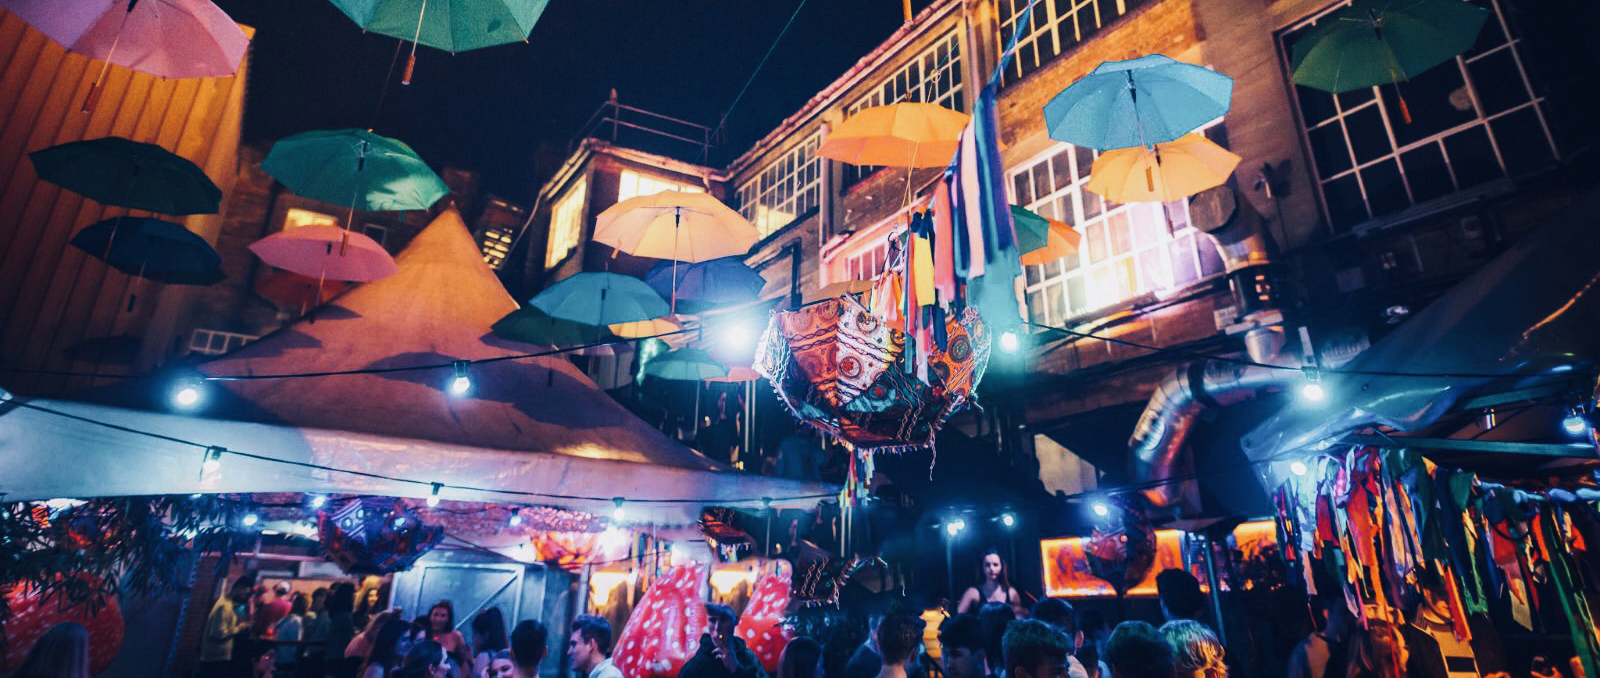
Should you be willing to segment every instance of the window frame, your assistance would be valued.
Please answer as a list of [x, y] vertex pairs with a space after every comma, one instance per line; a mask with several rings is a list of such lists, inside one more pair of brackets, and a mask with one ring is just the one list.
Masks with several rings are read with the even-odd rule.
[[[574, 251], [582, 241], [587, 209], [588, 176], [580, 176], [573, 182], [551, 208], [545, 264], [546, 270], [556, 267]], [[562, 248], [560, 252], [556, 251], [558, 245]]]
[[[845, 108], [845, 118], [852, 117], [862, 109], [907, 101], [936, 104], [959, 112], [966, 112], [966, 85], [963, 67], [965, 55], [959, 30], [953, 29], [936, 39], [913, 58], [907, 60], [878, 82], [868, 91]], [[844, 163], [843, 186], [847, 189], [879, 171], [882, 167]], [[948, 87], [931, 101], [926, 97], [930, 89], [947, 71], [950, 75]], [[911, 82], [910, 71], [915, 66], [921, 73], [916, 82]], [[941, 47], [949, 54], [941, 66], [938, 62]], [[902, 89], [893, 100], [888, 100], [892, 90]], [[936, 70], [930, 72], [927, 67], [931, 63]]]
[[760, 238], [765, 238], [780, 231], [792, 222], [821, 207], [823, 200], [823, 159], [815, 153], [822, 142], [820, 130], [807, 135], [754, 172], [738, 187], [739, 213], [756, 226]]
[[[705, 187], [672, 180], [656, 174], [637, 171], [631, 168], [624, 167], [618, 175], [618, 186], [617, 203], [636, 197], [667, 191], [676, 191], [692, 193], [705, 193]], [[630, 178], [632, 182], [632, 193], [629, 193]], [[654, 190], [642, 190], [641, 187], [646, 186]]]
[[[1016, 49], [1001, 76], [1000, 88], [1004, 89], [1043, 69], [1056, 59], [1073, 50], [1142, 6], [1161, 0], [1038, 0], [1029, 19], [1030, 26], [1025, 36], [1018, 40]], [[995, 48], [995, 54], [1003, 54], [1011, 41], [1011, 34], [1030, 0], [997, 0], [996, 21], [998, 43]], [[1067, 18], [1072, 20], [1073, 40], [1065, 44], [1060, 38], [1060, 28]], [[1052, 46], [1049, 57], [1040, 57], [1038, 45], [1041, 38], [1048, 38]], [[1082, 22], [1077, 20], [1086, 13], [1095, 19], [1095, 28], [1087, 32], [1082, 30]], [[1069, 5], [1072, 11], [1065, 19], [1057, 13], [1058, 5]], [[1109, 3], [1115, 7], [1115, 13], [1109, 15], [1099, 10], [1103, 3]], [[1029, 49], [1035, 64], [1029, 68], [1021, 56]]]
[[[260, 338], [256, 335], [203, 328], [195, 328], [191, 330], [187, 347], [189, 352], [210, 356], [222, 355], [247, 345]], [[222, 343], [221, 348], [211, 348], [220, 339]], [[197, 340], [203, 336], [206, 339], [197, 346]]]

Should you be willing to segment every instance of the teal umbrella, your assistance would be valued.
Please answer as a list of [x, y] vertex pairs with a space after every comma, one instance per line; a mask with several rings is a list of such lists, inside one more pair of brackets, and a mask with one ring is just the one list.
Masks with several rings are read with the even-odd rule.
[[556, 318], [591, 326], [601, 326], [649, 320], [667, 315], [670, 311], [668, 302], [641, 280], [620, 274], [601, 272], [582, 272], [561, 280], [542, 291], [530, 300], [530, 305]]
[[65, 143], [33, 152], [29, 156], [39, 177], [103, 204], [171, 215], [209, 214], [218, 212], [222, 192], [196, 164], [157, 145], [138, 142], [119, 137], [104, 138]]
[[403, 83], [409, 83], [414, 66], [416, 44], [423, 44], [453, 53], [517, 42], [525, 42], [549, 0], [332, 0], [333, 4], [365, 30], [413, 42], [404, 77]]
[[555, 318], [532, 306], [525, 306], [507, 315], [495, 323], [491, 329], [496, 336], [506, 339], [539, 346], [562, 347], [580, 346], [609, 339], [612, 335], [602, 327], [589, 326], [566, 320]]
[[681, 348], [667, 353], [649, 360], [643, 367], [643, 374], [663, 379], [686, 381], [697, 381], [728, 376], [729, 368], [719, 363], [703, 350], [694, 348]]
[[1163, 55], [1153, 54], [1130, 60], [1104, 62], [1086, 76], [1068, 86], [1044, 106], [1044, 113], [1049, 137], [1079, 146], [1103, 150], [1149, 146], [1178, 139], [1226, 113], [1230, 107], [1233, 78], [1196, 65], [1179, 62]]
[[1406, 80], [1449, 60], [1472, 47], [1488, 15], [1487, 9], [1465, 0], [1358, 0], [1321, 18], [1313, 28], [1295, 42], [1292, 49], [1292, 80], [1297, 84], [1337, 93]]
[[320, 201], [366, 211], [399, 211], [427, 209], [449, 192], [448, 187], [406, 143], [359, 129], [308, 131], [275, 142], [262, 164], [263, 169], [295, 194]]

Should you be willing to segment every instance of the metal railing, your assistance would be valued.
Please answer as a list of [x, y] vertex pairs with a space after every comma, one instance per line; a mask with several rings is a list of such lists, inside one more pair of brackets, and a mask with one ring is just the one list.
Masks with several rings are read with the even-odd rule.
[[613, 89], [610, 97], [600, 105], [575, 135], [569, 146], [569, 153], [575, 151], [584, 139], [593, 138], [661, 154], [691, 162], [702, 162], [723, 143], [722, 135], [711, 127], [620, 103]]

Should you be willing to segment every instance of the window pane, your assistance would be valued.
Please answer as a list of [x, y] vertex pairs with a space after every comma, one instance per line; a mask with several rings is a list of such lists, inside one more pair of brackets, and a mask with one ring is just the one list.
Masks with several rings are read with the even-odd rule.
[[1507, 37], [1497, 12], [1488, 3], [1476, 2], [1481, 6], [1489, 7], [1488, 17], [1485, 22], [1472, 49], [1462, 55], [1468, 58], [1503, 45], [1507, 42]]
[[1337, 95], [1337, 100], [1341, 111], [1346, 112], [1350, 112], [1364, 103], [1372, 101], [1374, 97], [1373, 89], [1368, 87], [1358, 89], [1346, 92]]
[[1194, 253], [1194, 236], [1187, 234], [1169, 245], [1170, 256], [1172, 265], [1174, 284], [1179, 286], [1188, 284], [1198, 279], [1198, 271]]
[[1214, 240], [1210, 237], [1197, 235], [1195, 239], [1195, 244], [1200, 260], [1202, 276], [1209, 276], [1221, 273], [1226, 269], [1223, 260]]
[[1490, 125], [1505, 162], [1507, 173], [1512, 176], [1518, 176], [1547, 166], [1553, 162], [1553, 155], [1534, 107], [1527, 107], [1492, 121]]
[[1526, 102], [1531, 98], [1517, 67], [1512, 50], [1506, 49], [1484, 57], [1470, 64], [1469, 68], [1485, 115], [1494, 115]]
[[1014, 200], [1016, 204], [1023, 205], [1029, 204], [1036, 199], [1031, 190], [1031, 184], [1029, 180], [1029, 176], [1027, 172], [1020, 172], [1013, 176], [1013, 182]]
[[1111, 254], [1116, 255], [1124, 254], [1132, 250], [1132, 238], [1131, 229], [1128, 222], [1128, 212], [1124, 210], [1108, 217], [1105, 222], [1111, 245]]
[[1496, 158], [1486, 130], [1483, 126], [1477, 126], [1445, 138], [1444, 143], [1446, 152], [1456, 176], [1458, 188], [1466, 189], [1503, 176], [1499, 163]]
[[1071, 166], [1073, 154], [1067, 150], [1055, 154], [1051, 160], [1055, 189], [1061, 189], [1073, 182], [1073, 175]]
[[1064, 272], [1064, 263], [1061, 259], [1056, 261], [1048, 262], [1044, 265], [1045, 278], [1051, 278], [1058, 277]]
[[1065, 317], [1066, 313], [1063, 285], [1059, 284], [1052, 284], [1046, 290], [1046, 305], [1051, 317], [1052, 321]]
[[1075, 162], [1078, 172], [1078, 179], [1087, 179], [1094, 159], [1093, 150], [1085, 147], [1074, 147]]
[[1027, 294], [1027, 303], [1031, 322], [1043, 324], [1049, 324], [1044, 306], [1044, 296], [1042, 290], [1036, 290]]
[[1088, 228], [1086, 234], [1088, 261], [1093, 264], [1102, 261], [1108, 257], [1109, 244], [1104, 220], [1091, 223]]
[[1445, 165], [1442, 149], [1437, 143], [1429, 143], [1402, 155], [1402, 166], [1411, 188], [1414, 200], [1419, 203], [1448, 194], [1454, 189], [1449, 172]]
[[1366, 221], [1368, 217], [1362, 194], [1356, 176], [1352, 174], [1324, 184], [1324, 195], [1333, 225], [1337, 229], [1342, 230], [1359, 223]]
[[1090, 310], [1085, 283], [1085, 279], [1081, 276], [1074, 276], [1067, 279], [1068, 307], [1066, 317], [1072, 317]]
[[1086, 191], [1081, 191], [1082, 205], [1082, 218], [1086, 221], [1096, 218], [1105, 210], [1105, 204], [1099, 195]]
[[1032, 177], [1034, 196], [1042, 196], [1051, 192], [1052, 188], [1049, 176], [1049, 164], [1041, 162], [1032, 168]]
[[1411, 205], [1396, 162], [1390, 159], [1364, 169], [1360, 173], [1369, 203], [1369, 207], [1374, 217], [1397, 212]]
[[[1381, 88], [1390, 125], [1398, 143], [1405, 145], [1442, 133], [1451, 128], [1470, 121], [1477, 116], [1458, 66], [1453, 60], [1427, 71], [1400, 85]], [[1411, 119], [1409, 124], [1405, 121], [1404, 111], [1409, 111]], [[1399, 102], [1403, 95], [1406, 108], [1402, 109]]]
[[1075, 208], [1073, 199], [1077, 191], [1071, 191], [1057, 199], [1057, 218], [1065, 223], [1070, 227], [1076, 225]]
[[1308, 131], [1308, 137], [1319, 174], [1322, 178], [1327, 178], [1349, 169], [1352, 165], [1341, 126], [1337, 121]]
[[1166, 253], [1160, 248], [1152, 248], [1140, 252], [1137, 256], [1139, 280], [1139, 291], [1144, 292], [1156, 289], [1163, 289], [1171, 287], [1171, 280], [1166, 267]]
[[1393, 148], [1389, 141], [1383, 120], [1378, 107], [1373, 105], [1346, 116], [1344, 121], [1352, 150], [1357, 164], [1365, 164], [1392, 152]]
[[1036, 265], [1029, 265], [1024, 266], [1026, 281], [1026, 285], [1033, 286], [1038, 285], [1042, 278], [1042, 266]]

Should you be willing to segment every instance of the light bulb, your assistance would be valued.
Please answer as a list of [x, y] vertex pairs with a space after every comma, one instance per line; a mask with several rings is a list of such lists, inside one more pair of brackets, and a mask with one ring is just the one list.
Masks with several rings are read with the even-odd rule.
[[442, 484], [438, 483], [433, 483], [431, 493], [426, 500], [427, 507], [438, 507], [440, 500], [440, 492], [442, 488]]
[[204, 399], [206, 386], [204, 380], [196, 377], [182, 377], [175, 381], [169, 394], [170, 401], [173, 407], [180, 410], [192, 410], [200, 406]]
[[614, 508], [611, 515], [613, 522], [620, 522], [624, 520], [626, 513], [624, 506], [624, 499], [620, 497], [613, 498]]
[[948, 535], [955, 536], [965, 529], [966, 525], [964, 519], [957, 518], [948, 522], [945, 527]]
[[1110, 515], [1110, 508], [1103, 502], [1099, 502], [1097, 501], [1091, 505], [1091, 509], [1096, 516], [1104, 518]]
[[1000, 518], [1002, 525], [1008, 528], [1013, 527], [1015, 524], [1016, 520], [1014, 515], [1009, 513], [1004, 513]]
[[1302, 461], [1296, 460], [1291, 462], [1289, 467], [1292, 474], [1296, 476], [1303, 476], [1307, 474], [1309, 470], [1308, 466]]
[[447, 385], [447, 390], [450, 395], [459, 397], [467, 394], [472, 389], [472, 381], [468, 372], [468, 361], [456, 361], [453, 365], [453, 374]]
[[1000, 336], [999, 341], [1001, 349], [1007, 352], [1014, 352], [1019, 349], [1020, 341], [1015, 332], [1009, 331], [1005, 331]]
[[321, 508], [325, 506], [327, 502], [327, 497], [322, 495], [313, 495], [311, 498], [310, 503], [313, 508]]
[[1562, 428], [1568, 433], [1575, 436], [1583, 434], [1588, 429], [1588, 423], [1579, 411], [1575, 410], [1562, 420]]
[[394, 518], [393, 524], [394, 528], [398, 529], [404, 527], [406, 523], [406, 520], [403, 516]]
[[520, 508], [512, 512], [508, 521], [510, 526], [518, 526], [522, 524], [523, 518], [520, 513]]
[[259, 517], [254, 513], [248, 513], [243, 516], [241, 523], [247, 527], [256, 525], [259, 521]]
[[1312, 402], [1319, 402], [1323, 401], [1326, 395], [1324, 388], [1318, 383], [1313, 382], [1304, 384], [1301, 388], [1300, 395], [1305, 399]]
[[721, 342], [726, 349], [738, 351], [744, 350], [750, 347], [754, 339], [754, 333], [748, 325], [742, 322], [732, 322], [721, 329]]

